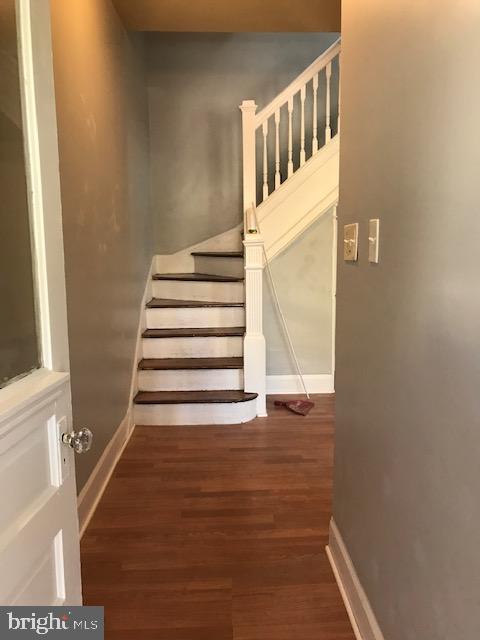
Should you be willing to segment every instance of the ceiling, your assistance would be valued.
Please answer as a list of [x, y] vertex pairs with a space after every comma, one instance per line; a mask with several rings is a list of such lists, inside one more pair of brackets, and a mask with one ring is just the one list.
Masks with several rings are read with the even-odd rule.
[[201, 32], [340, 32], [340, 0], [134, 0], [112, 0], [119, 14], [128, 29], [139, 31]]

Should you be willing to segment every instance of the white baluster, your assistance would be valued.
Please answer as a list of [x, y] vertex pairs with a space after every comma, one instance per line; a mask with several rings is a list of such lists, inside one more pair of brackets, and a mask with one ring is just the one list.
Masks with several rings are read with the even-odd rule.
[[275, 189], [278, 189], [281, 183], [280, 166], [280, 136], [279, 132], [280, 120], [280, 111], [278, 108], [275, 114]]
[[240, 107], [242, 115], [243, 149], [243, 194], [244, 220], [248, 209], [257, 201], [256, 194], [256, 154], [255, 150], [256, 146], [255, 135], [255, 114], [257, 106], [253, 100], [245, 100]]
[[317, 97], [319, 83], [318, 73], [316, 73], [313, 78], [313, 128], [312, 151], [312, 155], [318, 151], [318, 120]]
[[325, 139], [325, 143], [328, 143], [331, 139], [330, 113], [331, 107], [330, 93], [331, 75], [332, 69], [330, 61], [326, 67], [326, 116]]
[[268, 181], [268, 151], [267, 147], [268, 127], [268, 119], [262, 124], [263, 140], [263, 200], [267, 199], [269, 194]]
[[300, 93], [301, 103], [301, 137], [300, 160], [300, 167], [304, 164], [306, 160], [305, 145], [305, 110], [306, 88], [305, 84], [301, 89]]
[[293, 108], [293, 95], [288, 100], [288, 178], [293, 174], [293, 153], [292, 130]]

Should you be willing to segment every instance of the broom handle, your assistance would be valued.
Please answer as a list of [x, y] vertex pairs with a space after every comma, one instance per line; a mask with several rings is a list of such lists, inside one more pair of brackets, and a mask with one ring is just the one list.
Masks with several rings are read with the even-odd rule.
[[[290, 334], [286, 320], [282, 311], [276, 287], [271, 270], [264, 244], [262, 244], [263, 254], [269, 280], [274, 296], [275, 303], [279, 314], [289, 347], [292, 356], [294, 361], [296, 370], [300, 379], [305, 395], [310, 400], [310, 396], [307, 390], [303, 374], [302, 374]], [[252, 209], [255, 221], [255, 226], [259, 233], [261, 232], [256, 213], [255, 205], [252, 202]]]

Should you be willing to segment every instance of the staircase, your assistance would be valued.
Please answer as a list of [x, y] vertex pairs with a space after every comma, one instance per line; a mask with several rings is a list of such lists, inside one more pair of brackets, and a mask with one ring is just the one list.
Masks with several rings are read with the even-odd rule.
[[138, 392], [134, 399], [136, 424], [150, 425], [215, 424], [243, 423], [256, 416], [256, 393], [246, 393], [243, 389], [243, 339], [245, 331], [245, 316], [243, 262], [243, 251], [226, 251], [222, 252], [194, 252], [195, 273], [158, 273], [153, 275], [152, 287], [153, 297], [146, 305], [146, 328], [142, 336], [142, 358], [138, 366]]
[[[266, 415], [266, 350], [262, 318], [264, 257], [271, 259], [290, 243], [320, 216], [335, 207], [338, 199], [339, 97], [332, 101], [332, 70], [338, 73], [340, 46], [339, 40], [316, 60], [257, 115], [255, 101], [247, 100], [242, 103], [244, 232], [243, 251], [237, 246], [218, 246], [218, 238], [210, 240], [215, 250], [192, 249], [188, 257], [182, 254], [168, 273], [155, 273], [151, 282], [152, 298], [146, 305], [146, 328], [142, 336], [142, 358], [138, 366], [138, 392], [134, 399], [136, 424], [149, 425], [233, 424], [246, 422], [257, 416]], [[319, 96], [324, 87], [325, 114], [321, 130], [319, 126]], [[192, 261], [195, 269], [190, 273], [177, 273], [176, 266]], [[282, 113], [287, 124], [282, 137]]]

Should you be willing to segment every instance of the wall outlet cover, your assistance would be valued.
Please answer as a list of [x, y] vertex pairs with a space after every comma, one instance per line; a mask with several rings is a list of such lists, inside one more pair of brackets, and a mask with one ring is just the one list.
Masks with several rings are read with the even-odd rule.
[[344, 261], [356, 261], [358, 258], [358, 223], [352, 223], [344, 226]]

